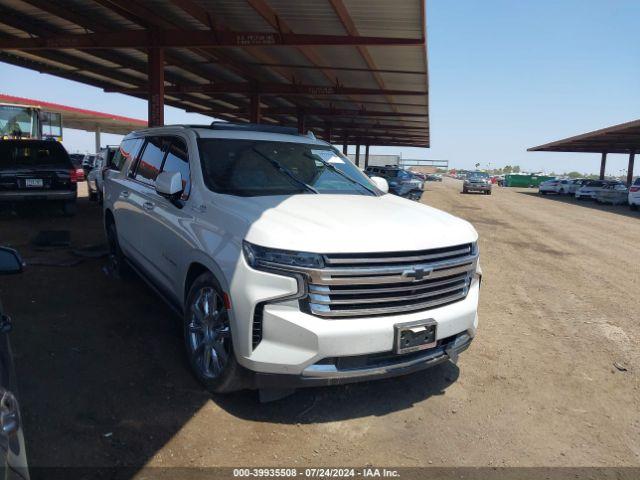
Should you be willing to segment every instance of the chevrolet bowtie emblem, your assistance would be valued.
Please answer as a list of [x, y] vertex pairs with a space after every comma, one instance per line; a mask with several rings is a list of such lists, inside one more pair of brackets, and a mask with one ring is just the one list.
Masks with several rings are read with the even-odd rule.
[[417, 281], [421, 280], [425, 277], [429, 275], [433, 271], [430, 269], [426, 269], [418, 267], [412, 270], [408, 270], [404, 271], [402, 275], [406, 277], [412, 278]]

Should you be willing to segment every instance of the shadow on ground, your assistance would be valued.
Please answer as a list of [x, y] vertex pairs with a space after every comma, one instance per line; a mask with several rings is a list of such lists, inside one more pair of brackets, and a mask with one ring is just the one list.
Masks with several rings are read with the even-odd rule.
[[[241, 392], [226, 396], [213, 396], [201, 388], [190, 372], [184, 354], [179, 320], [136, 276], [118, 279], [104, 273], [105, 260], [88, 258], [73, 266], [29, 266], [21, 276], [0, 278], [0, 295], [7, 311], [14, 318], [13, 345], [29, 462], [32, 467], [67, 466], [116, 467], [145, 465], [208, 402], [214, 401], [222, 410], [217, 415], [232, 414], [240, 422], [244, 420], [271, 423], [319, 423], [366, 416], [378, 416], [407, 408], [434, 395], [439, 395], [459, 377], [458, 367], [449, 363], [405, 377], [361, 384], [301, 390], [289, 397], [269, 404], [259, 404], [257, 392]], [[19, 248], [25, 258], [61, 252], [35, 252], [29, 241], [42, 229], [66, 229], [71, 231], [71, 248], [104, 242], [99, 205], [80, 200], [76, 218], [64, 218], [41, 210], [11, 213], [0, 216], [0, 244], [10, 244]], [[46, 470], [35, 469], [45, 476]]]
[[598, 203], [592, 200], [578, 200], [571, 196], [557, 195], [553, 194], [541, 195], [536, 191], [519, 191], [517, 193], [547, 200], [570, 204], [586, 208], [613, 213], [629, 217], [640, 218], [640, 212], [630, 210], [629, 205], [614, 205]]

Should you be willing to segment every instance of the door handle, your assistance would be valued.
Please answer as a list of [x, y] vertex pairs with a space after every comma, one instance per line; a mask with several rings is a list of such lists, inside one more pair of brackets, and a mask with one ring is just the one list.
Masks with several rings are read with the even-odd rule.
[[143, 205], [143, 209], [148, 210], [153, 210], [155, 206], [155, 204], [151, 202], [144, 202]]
[[122, 191], [121, 194], [122, 197], [125, 198], [129, 198], [130, 194], [130, 192], [128, 191]]

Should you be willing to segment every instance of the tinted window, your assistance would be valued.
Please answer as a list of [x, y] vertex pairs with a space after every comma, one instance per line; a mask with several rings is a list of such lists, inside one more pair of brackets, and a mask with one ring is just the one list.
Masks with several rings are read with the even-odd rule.
[[633, 185], [638, 186], [640, 185], [640, 177], [636, 178], [634, 183], [633, 184]]
[[[373, 195], [374, 186], [362, 172], [337, 150], [329, 146], [310, 144], [266, 141], [216, 139], [209, 138], [198, 141], [204, 178], [208, 187], [215, 192], [243, 196], [276, 195], [289, 195], [301, 193], [312, 193], [314, 188], [318, 193], [331, 193]], [[308, 184], [312, 188], [305, 187], [302, 182]], [[336, 173], [334, 169], [344, 173]]]
[[181, 172], [183, 188], [183, 199], [187, 198], [190, 190], [190, 172], [187, 147], [183, 140], [178, 138], [165, 138], [167, 154], [162, 170], [164, 172]]
[[111, 163], [110, 168], [120, 171], [124, 166], [127, 161], [131, 160], [136, 156], [137, 150], [139, 146], [142, 141], [141, 139], [128, 139], [123, 141], [118, 149], [114, 155], [113, 159]]
[[59, 165], [72, 168], [73, 166], [67, 152], [61, 144], [55, 141], [18, 141], [4, 140], [0, 142], [0, 166], [24, 166], [47, 165]]
[[134, 176], [135, 179], [144, 183], [153, 184], [158, 174], [159, 174], [164, 156], [164, 152], [162, 148], [162, 141], [161, 137], [148, 137], [146, 140], [143, 152], [138, 162]]

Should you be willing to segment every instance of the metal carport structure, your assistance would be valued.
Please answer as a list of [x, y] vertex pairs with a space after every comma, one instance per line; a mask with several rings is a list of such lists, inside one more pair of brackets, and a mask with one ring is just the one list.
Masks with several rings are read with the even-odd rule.
[[600, 179], [604, 179], [605, 175], [607, 153], [629, 154], [629, 160], [627, 172], [627, 185], [632, 184], [633, 176], [635, 155], [640, 149], [640, 120], [637, 120], [616, 125], [534, 147], [528, 149], [528, 151], [582, 152], [595, 153], [601, 153]]
[[312, 128], [332, 143], [355, 144], [358, 159], [361, 146], [379, 145], [429, 147], [428, 89], [424, 0], [312, 0], [69, 0], [0, 0], [0, 61], [100, 87], [106, 91], [124, 93], [148, 100], [149, 125], [163, 125], [163, 104], [227, 120], [295, 126], [302, 132]]

